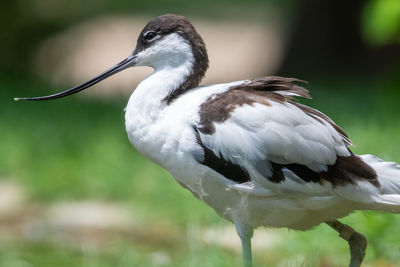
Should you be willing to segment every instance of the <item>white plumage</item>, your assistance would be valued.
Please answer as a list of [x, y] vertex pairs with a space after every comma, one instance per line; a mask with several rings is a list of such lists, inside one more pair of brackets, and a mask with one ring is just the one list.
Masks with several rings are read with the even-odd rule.
[[[215, 123], [215, 134], [211, 135], [200, 134], [201, 139], [206, 146], [212, 149], [215, 154], [225, 159], [242, 166], [250, 172], [252, 182], [244, 185], [231, 182], [217, 172], [197, 162], [193, 157], [193, 153], [201, 153], [193, 133], [192, 126], [198, 124], [200, 106], [209, 96], [224, 92], [231, 87], [248, 81], [197, 87], [167, 106], [153, 99], [162, 98], [160, 93], [168, 84], [162, 84], [159, 92], [156, 85], [150, 84], [145, 80], [133, 93], [126, 110], [126, 126], [129, 138], [138, 150], [153, 161], [167, 169], [175, 178], [197, 196], [215, 209], [219, 214], [232, 221], [238, 213], [242, 223], [255, 227], [262, 225], [306, 230], [325, 221], [342, 217], [355, 210], [364, 209], [385, 209], [390, 198], [392, 205], [400, 205], [400, 197], [396, 198], [392, 194], [400, 194], [400, 166], [393, 164], [388, 164], [370, 156], [361, 157], [378, 172], [378, 178], [382, 185], [381, 191], [367, 182], [360, 182], [356, 185], [339, 186], [335, 187], [330, 184], [306, 183], [289, 170], [284, 171], [286, 180], [282, 183], [276, 184], [265, 178], [272, 174], [267, 164], [270, 159], [281, 164], [294, 162], [305, 165], [316, 171], [326, 170], [327, 165], [334, 164], [338, 155], [349, 156], [344, 139], [330, 124], [322, 124], [291, 104], [271, 103], [271, 107], [259, 104], [237, 107], [229, 119], [222, 123]], [[164, 73], [156, 69], [149, 79], [158, 80], [157, 76]], [[254, 165], [260, 162], [265, 164], [261, 174]], [[147, 97], [136, 97], [143, 94]]]
[[[215, 131], [212, 135], [199, 133], [201, 142], [220, 158], [240, 166], [248, 171], [252, 181], [240, 184], [231, 181], [216, 171], [198, 162], [204, 156], [193, 132], [193, 126], [198, 126], [201, 105], [209, 99], [234, 87], [251, 81], [240, 81], [232, 83], [195, 87], [167, 105], [161, 100], [169, 93], [168, 88], [175, 88], [182, 83], [181, 79], [189, 74], [193, 59], [192, 53], [186, 54], [188, 43], [179, 36], [170, 34], [168, 42], [174, 42], [174, 48], [184, 53], [168, 54], [169, 58], [176, 56], [171, 62], [178, 62], [179, 68], [171, 68], [169, 62], [163, 59], [152, 58], [156, 63], [154, 73], [138, 86], [131, 97], [126, 110], [126, 127], [130, 141], [143, 154], [153, 161], [167, 169], [177, 181], [210, 206], [220, 215], [235, 223], [242, 240], [251, 237], [253, 228], [260, 226], [275, 227], [286, 227], [299, 230], [306, 230], [326, 221], [333, 221], [357, 210], [380, 210], [392, 212], [400, 212], [400, 167], [396, 164], [389, 164], [372, 156], [367, 155], [360, 157], [376, 171], [381, 187], [377, 188], [368, 181], [360, 181], [355, 184], [336, 186], [328, 182], [321, 183], [305, 182], [292, 171], [284, 168], [285, 182], [274, 183], [265, 178], [272, 175], [270, 161], [282, 164], [295, 163], [304, 165], [316, 172], [326, 171], [329, 165], [335, 164], [338, 156], [351, 156], [347, 146], [350, 142], [347, 137], [338, 132], [331, 124], [322, 122], [307, 114], [297, 106], [288, 102], [282, 103], [269, 100], [270, 106], [262, 104], [242, 105], [235, 108], [226, 121], [214, 123]], [[296, 96], [296, 94], [285, 91], [274, 91], [283, 96]]]

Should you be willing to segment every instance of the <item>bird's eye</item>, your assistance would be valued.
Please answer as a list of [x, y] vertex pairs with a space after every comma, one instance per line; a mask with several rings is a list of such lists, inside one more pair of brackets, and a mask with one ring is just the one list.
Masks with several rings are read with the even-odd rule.
[[146, 32], [144, 35], [144, 39], [148, 41], [152, 39], [157, 35], [156, 32], [150, 31]]

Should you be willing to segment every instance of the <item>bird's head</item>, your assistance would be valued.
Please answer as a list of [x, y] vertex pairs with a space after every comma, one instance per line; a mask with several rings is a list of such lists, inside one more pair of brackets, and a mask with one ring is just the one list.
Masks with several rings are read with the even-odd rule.
[[156, 70], [164, 68], [170, 68], [179, 67], [186, 64], [192, 74], [194, 82], [198, 84], [203, 77], [208, 67], [208, 58], [206, 48], [204, 42], [191, 23], [183, 16], [171, 14], [167, 14], [155, 18], [146, 25], [139, 36], [137, 42], [136, 47], [130, 56], [114, 66], [92, 79], [82, 84], [68, 90], [48, 96], [36, 97], [16, 98], [13, 100], [31, 100], [36, 101], [56, 99], [77, 93], [125, 69], [135, 66], [147, 66], [152, 67]]

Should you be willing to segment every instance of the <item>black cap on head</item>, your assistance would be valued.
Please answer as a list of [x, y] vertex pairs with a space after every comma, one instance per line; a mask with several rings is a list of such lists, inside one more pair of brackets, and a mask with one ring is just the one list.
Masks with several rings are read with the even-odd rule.
[[185, 81], [178, 90], [175, 90], [164, 99], [165, 101], [170, 102], [176, 98], [176, 97], [189, 89], [196, 87], [200, 83], [208, 68], [208, 57], [205, 43], [194, 27], [184, 16], [172, 14], [166, 14], [155, 18], [146, 25], [142, 31], [137, 41], [137, 45], [134, 54], [138, 53], [152, 44], [152, 42], [170, 33], [177, 33], [189, 43], [192, 49], [195, 62], [192, 71]]

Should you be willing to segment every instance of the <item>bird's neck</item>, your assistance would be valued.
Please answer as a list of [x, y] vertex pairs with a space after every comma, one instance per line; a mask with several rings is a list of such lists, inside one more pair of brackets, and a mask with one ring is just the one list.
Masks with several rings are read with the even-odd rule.
[[135, 115], [130, 112], [138, 113], [145, 117], [151, 117], [153, 121], [162, 113], [162, 110], [170, 105], [179, 97], [187, 91], [198, 86], [204, 76], [208, 66], [208, 58], [206, 49], [202, 40], [196, 42], [186, 41], [181, 37], [177, 38], [174, 34], [175, 41], [178, 40], [177, 48], [170, 51], [167, 49], [162, 53], [153, 52], [152, 61], [146, 64], [154, 68], [154, 72], [148, 77], [140, 83], [131, 96], [127, 108], [127, 116]]
[[[189, 89], [197, 86], [199, 82], [195, 83], [191, 82], [191, 76], [193, 72], [193, 60], [188, 59], [181, 64], [174, 66], [175, 65], [156, 66], [154, 72], [139, 84], [131, 96], [128, 103], [126, 111], [129, 117], [128, 113], [137, 114], [135, 115], [141, 114], [146, 117], [150, 117], [154, 120], [158, 117], [164, 108], [168, 107], [172, 103], [171, 95], [174, 95], [174, 98], [178, 97], [177, 92], [183, 93]], [[190, 88], [186, 88], [182, 91], [182, 87], [192, 86]]]

